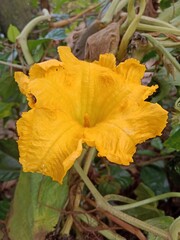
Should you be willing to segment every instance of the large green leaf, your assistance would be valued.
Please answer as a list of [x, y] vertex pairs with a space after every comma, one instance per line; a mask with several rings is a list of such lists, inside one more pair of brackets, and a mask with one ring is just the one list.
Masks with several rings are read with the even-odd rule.
[[65, 178], [63, 184], [61, 185], [56, 182], [52, 181], [50, 177], [47, 177], [40, 174], [34, 173], [26, 173], [22, 172], [19, 178], [18, 184], [16, 188], [14, 199], [11, 212], [9, 217], [8, 224], [8, 228], [9, 236], [11, 240], [38, 240], [45, 239], [46, 234], [54, 229], [58, 221], [61, 209], [62, 209], [67, 199], [68, 191], [67, 178]]

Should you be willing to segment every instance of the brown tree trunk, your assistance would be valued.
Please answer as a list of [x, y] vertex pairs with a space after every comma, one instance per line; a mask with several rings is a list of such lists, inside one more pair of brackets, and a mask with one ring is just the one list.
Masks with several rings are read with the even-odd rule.
[[33, 9], [31, 2], [33, 1], [29, 0], [0, 0], [0, 31], [4, 33], [5, 35], [7, 32], [7, 30], [10, 24], [11, 24], [15, 25], [20, 31], [33, 17], [33, 12], [37, 12], [37, 9]]

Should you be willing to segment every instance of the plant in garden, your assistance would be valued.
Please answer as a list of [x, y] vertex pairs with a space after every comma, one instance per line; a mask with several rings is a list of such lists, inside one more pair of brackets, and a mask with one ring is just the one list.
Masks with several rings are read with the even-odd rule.
[[[173, 112], [172, 131], [163, 145], [164, 138], [161, 134], [167, 123], [167, 109], [171, 111], [172, 101], [167, 94], [171, 94], [173, 99], [177, 98], [179, 85], [178, 76], [179, 66], [176, 55], [177, 40], [180, 33], [176, 23], [176, 14], [171, 24], [165, 21], [163, 14], [158, 19], [143, 15], [145, 8], [150, 5], [143, 0], [139, 0], [139, 12], [135, 11], [134, 1], [124, 0], [120, 1], [114, 0], [108, 7], [104, 5], [98, 19], [82, 30], [81, 34], [78, 40], [71, 42], [72, 50], [65, 46], [58, 47], [60, 61], [51, 56], [56, 55], [55, 43], [60, 42], [65, 38], [65, 32], [63, 28], [58, 29], [76, 21], [104, 3], [97, 4], [72, 17], [50, 22], [50, 27], [55, 28], [40, 39], [28, 41], [29, 32], [42, 21], [51, 21], [52, 16], [45, 10], [43, 15], [34, 19], [26, 25], [20, 34], [15, 27], [11, 25], [8, 31], [8, 37], [11, 42], [15, 42], [16, 37], [21, 65], [1, 61], [1, 63], [16, 68], [15, 79], [19, 86], [21, 92], [26, 96], [30, 110], [26, 106], [24, 98], [18, 94], [18, 99], [12, 103], [0, 90], [4, 103], [0, 114], [6, 123], [6, 118], [11, 116], [11, 108], [15, 119], [19, 118], [20, 112], [24, 112], [17, 123], [19, 155], [23, 170], [20, 175], [8, 220], [7, 229], [9, 237], [13, 240], [54, 239], [126, 239], [136, 238], [141, 239], [178, 239], [179, 226], [178, 211], [167, 212], [161, 205], [164, 199], [180, 197], [175, 184], [178, 180], [179, 164], [178, 160], [179, 140], [179, 98], [175, 105], [176, 112]], [[3, 173], [3, 179], [17, 178], [19, 173], [20, 165], [14, 158], [18, 159], [16, 146], [12, 148], [7, 159], [6, 153], [12, 144], [9, 139], [0, 141], [0, 149], [4, 150], [2, 156], [4, 170], [8, 161], [12, 167], [9, 172]], [[4, 219], [9, 207], [9, 201], [0, 198], [0, 208], [4, 211], [0, 218]], [[137, 144], [141, 143], [150, 138], [155, 138], [139, 146], [136, 154]], [[165, 165], [170, 170], [168, 180]], [[144, 75], [151, 74], [148, 80], [144, 79]], [[175, 54], [171, 52], [167, 47], [174, 48]], [[85, 59], [89, 57], [89, 61], [82, 61], [77, 58]], [[32, 65], [35, 60], [42, 62]], [[177, 11], [180, 5], [175, 2]], [[139, 62], [145, 62], [147, 67]], [[166, 164], [166, 158], [171, 160]], [[169, 124], [165, 131], [169, 131]], [[145, 160], [141, 161], [141, 154]], [[87, 17], [89, 22], [93, 20]], [[167, 32], [171, 37], [166, 36]]]

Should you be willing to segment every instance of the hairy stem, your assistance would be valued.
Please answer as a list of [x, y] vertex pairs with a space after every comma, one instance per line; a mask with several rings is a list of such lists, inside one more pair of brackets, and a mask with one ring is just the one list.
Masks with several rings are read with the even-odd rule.
[[[131, 209], [134, 208], [155, 202], [161, 200], [168, 198], [175, 197], [180, 197], [180, 193], [176, 192], [168, 192], [170, 193], [166, 193], [156, 196], [146, 199], [136, 202], [130, 203], [131, 204], [126, 204], [121, 206], [117, 206], [113, 207], [115, 208], [122, 211], [123, 210]], [[123, 200], [122, 196], [111, 194], [113, 195], [109, 195], [105, 196], [105, 199], [109, 201], [121, 201]]]

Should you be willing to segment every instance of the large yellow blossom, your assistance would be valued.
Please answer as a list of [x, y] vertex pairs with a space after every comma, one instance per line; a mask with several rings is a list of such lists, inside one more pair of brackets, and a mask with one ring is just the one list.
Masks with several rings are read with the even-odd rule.
[[144, 101], [157, 90], [157, 86], [153, 86], [149, 87], [141, 85], [141, 79], [144, 75], [145, 67], [134, 59], [129, 59], [122, 63], [116, 66], [114, 54], [105, 54], [101, 55], [99, 60], [92, 63], [81, 61], [75, 58], [68, 47], [59, 47], [59, 52], [61, 61], [55, 60], [51, 60], [34, 65], [30, 68], [29, 77], [21, 72], [15, 72], [15, 78], [22, 93], [26, 95], [31, 108], [28, 112], [24, 112], [17, 124], [19, 138], [18, 142], [20, 154], [20, 161], [25, 172], [38, 172], [50, 176], [55, 180], [61, 183], [65, 175], [82, 152], [82, 144], [84, 143], [97, 149], [99, 156], [105, 156], [110, 162], [126, 165], [133, 161], [132, 157], [136, 150], [136, 144], [140, 143], [150, 138], [160, 135], [166, 124], [167, 118], [167, 112], [160, 105]]

